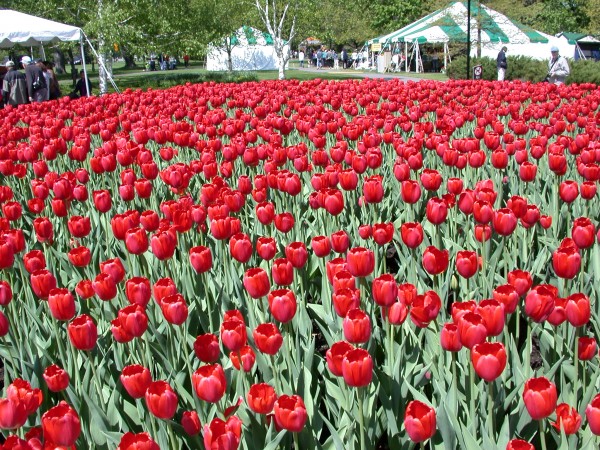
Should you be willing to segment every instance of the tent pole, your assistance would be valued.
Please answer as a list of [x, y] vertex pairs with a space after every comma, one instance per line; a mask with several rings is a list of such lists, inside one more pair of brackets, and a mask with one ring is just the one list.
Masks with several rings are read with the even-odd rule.
[[42, 58], [45, 62], [47, 58], [46, 59], [45, 49], [43, 45], [43, 43], [40, 43]]
[[[111, 84], [117, 93], [121, 93], [120, 92], [112, 76], [105, 66], [101, 61], [98, 54], [92, 45], [88, 38], [82, 30], [82, 35], [86, 40], [92, 51], [96, 57], [99, 63], [102, 67], [107, 75], [107, 77], [111, 83]], [[83, 43], [81, 40], [82, 55], [83, 55]], [[82, 56], [82, 60], [85, 63]], [[84, 68], [85, 70], [85, 66], [84, 64]]]
[[467, 5], [467, 55], [466, 76], [466, 80], [470, 79], [470, 63], [471, 41], [471, 0], [468, 0]]
[[447, 65], [448, 47], [448, 43], [446, 42], [444, 42], [444, 70], [447, 75]]
[[405, 59], [404, 57], [405, 67], [405, 72], [409, 73], [408, 58], [408, 44], [405, 40], [405, 47], [404, 51]]
[[87, 96], [90, 96], [91, 92], [88, 80], [88, 77], [86, 65], [85, 55], [83, 43], [83, 39], [82, 37], [83, 33], [81, 30], [80, 39], [80, 50], [82, 58], [82, 62], [84, 74], [84, 79], [86, 87]]

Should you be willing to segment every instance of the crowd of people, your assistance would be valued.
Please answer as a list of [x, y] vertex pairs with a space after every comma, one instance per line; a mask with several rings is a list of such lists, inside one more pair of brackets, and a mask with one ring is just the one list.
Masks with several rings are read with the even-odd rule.
[[[30, 56], [23, 56], [19, 62], [23, 72], [11, 59], [5, 63], [6, 72], [1, 82], [2, 98], [1, 106], [8, 105], [17, 106], [21, 104], [40, 102], [57, 99], [62, 96], [61, 89], [55, 72], [53, 63], [39, 59], [34, 61]], [[91, 95], [91, 84], [88, 78], [86, 83], [85, 73], [81, 69], [80, 77], [69, 97], [74, 98], [82, 97]]]
[[344, 48], [338, 53], [333, 49], [322, 46], [320, 48], [314, 49], [309, 47], [306, 51], [302, 48], [298, 51], [297, 55], [300, 68], [305, 67], [305, 62], [307, 67], [313, 67], [320, 69], [327, 67], [335, 69], [340, 69], [357, 68], [360, 64], [365, 62], [367, 57], [363, 52], [358, 52], [355, 50], [350, 53]]

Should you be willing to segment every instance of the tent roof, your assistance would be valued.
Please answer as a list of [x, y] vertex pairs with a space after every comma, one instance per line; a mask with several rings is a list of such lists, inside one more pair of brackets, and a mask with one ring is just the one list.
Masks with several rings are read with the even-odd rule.
[[[444, 8], [434, 12], [388, 35], [378, 38], [378, 42], [384, 42], [388, 43], [399, 42], [437, 43], [450, 42], [467, 42], [467, 1], [454, 1]], [[481, 40], [485, 43], [510, 43], [514, 44], [537, 43], [547, 43], [548, 39], [544, 35], [529, 27], [511, 20], [507, 17], [483, 5], [479, 6], [471, 4], [471, 41], [477, 41], [477, 22], [481, 23]]]
[[231, 45], [240, 45], [244, 46], [251, 45], [273, 45], [273, 38], [269, 33], [263, 32], [259, 30], [249, 26], [243, 26], [231, 35]]
[[80, 28], [33, 16], [16, 11], [7, 9], [0, 10], [0, 23], [2, 23], [0, 30], [0, 48], [9, 48], [16, 44], [25, 46], [29, 46], [62, 41], [79, 41], [81, 34]]
[[580, 33], [566, 32], [562, 32], [557, 35], [557, 37], [564, 37], [568, 40], [569, 44], [574, 45], [578, 42], [585, 43], [596, 43], [600, 42], [600, 41], [592, 36]]

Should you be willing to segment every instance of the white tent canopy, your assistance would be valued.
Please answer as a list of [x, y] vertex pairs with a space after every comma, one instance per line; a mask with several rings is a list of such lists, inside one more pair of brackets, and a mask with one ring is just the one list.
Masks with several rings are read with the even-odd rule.
[[[82, 29], [77, 27], [49, 20], [8, 9], [0, 9], [0, 22], [2, 26], [0, 29], [0, 48], [10, 48], [18, 44], [26, 47], [41, 46], [43, 52], [43, 46], [50, 43], [79, 41], [86, 84], [88, 79], [84, 49], [84, 41], [85, 39], [100, 63], [102, 61], [101, 60]], [[100, 64], [104, 70], [116, 91], [119, 91], [107, 68], [102, 64]], [[89, 85], [87, 87], [88, 92], [90, 92]]]
[[0, 48], [9, 48], [17, 44], [28, 47], [42, 45], [49, 43], [55, 43], [61, 41], [80, 41], [83, 37], [83, 33], [80, 28], [45, 19], [33, 16], [16, 11], [10, 10], [0, 10], [0, 23], [2, 23], [2, 27], [0, 27]]
[[[248, 26], [243, 26], [236, 31], [233, 35], [227, 38], [231, 50], [232, 70], [275, 70], [279, 68], [279, 62], [273, 44], [273, 37], [269, 34]], [[207, 70], [214, 71], [221, 71], [228, 70], [228, 55], [225, 45], [216, 45], [210, 44], [207, 59]]]

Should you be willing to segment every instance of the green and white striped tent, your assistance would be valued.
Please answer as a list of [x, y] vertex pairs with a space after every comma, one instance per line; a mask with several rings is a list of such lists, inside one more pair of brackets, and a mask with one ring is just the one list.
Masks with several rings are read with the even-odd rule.
[[243, 26], [220, 43], [214, 43], [210, 45], [207, 57], [207, 70], [221, 71], [228, 70], [228, 58], [227, 47], [231, 48], [232, 70], [275, 70], [279, 68], [279, 63], [275, 51], [273, 38], [270, 34], [249, 26]]
[[[474, 0], [471, 5], [471, 32], [470, 37], [474, 53], [480, 29], [482, 56], [493, 55], [495, 57], [503, 45], [508, 46], [510, 55], [534, 55], [539, 54], [540, 48], [534, 44], [541, 44], [546, 48], [552, 37], [510, 19], [506, 16], [483, 5], [478, 5]], [[383, 48], [410, 44], [413, 48], [413, 54], [419, 54], [414, 49], [423, 44], [443, 44], [445, 56], [447, 52], [447, 43], [467, 43], [468, 7], [467, 1], [456, 1], [400, 29], [386, 35], [368, 41], [366, 45], [381, 43]], [[544, 58], [548, 56], [547, 51], [543, 51]]]

